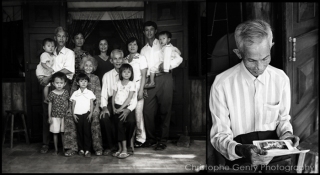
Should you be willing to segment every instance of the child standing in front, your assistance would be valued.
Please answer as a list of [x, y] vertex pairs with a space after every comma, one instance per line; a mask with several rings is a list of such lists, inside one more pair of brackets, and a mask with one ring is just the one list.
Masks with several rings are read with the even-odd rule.
[[127, 151], [127, 142], [130, 142], [136, 125], [135, 120], [134, 111], [131, 111], [126, 117], [123, 112], [129, 105], [136, 96], [133, 95], [136, 91], [135, 83], [133, 81], [134, 77], [132, 65], [128, 64], [122, 64], [119, 71], [119, 79], [120, 79], [114, 87], [112, 99], [112, 105], [115, 116], [114, 116], [116, 127], [118, 144], [119, 148], [117, 152], [113, 154], [113, 156], [121, 159], [126, 158], [130, 156]]
[[[55, 42], [53, 39], [49, 38], [45, 38], [42, 43], [44, 51], [46, 51], [41, 54], [40, 58], [40, 62], [37, 66], [36, 73], [36, 75], [38, 79], [42, 79], [43, 77], [53, 75], [51, 74], [55, 71], [52, 68], [52, 67], [54, 63], [54, 57], [55, 57], [53, 53], [55, 46]], [[44, 88], [43, 92], [44, 94], [44, 102], [47, 103], [48, 103], [48, 96], [50, 83], [45, 87]]]
[[66, 114], [68, 108], [68, 104], [69, 94], [67, 90], [63, 89], [67, 82], [67, 78], [65, 74], [61, 72], [58, 72], [52, 75], [52, 84], [55, 88], [56, 89], [52, 90], [48, 96], [48, 103], [49, 101], [48, 108], [48, 121], [50, 124], [50, 130], [54, 135], [54, 141], [55, 151], [52, 155], [58, 155], [58, 146], [57, 148], [58, 140], [58, 133], [62, 134], [61, 135], [63, 145], [64, 137], [64, 118]]
[[91, 151], [90, 153], [92, 143], [91, 136], [91, 117], [92, 119], [94, 105], [93, 102], [96, 98], [92, 91], [87, 89], [87, 86], [90, 81], [89, 77], [84, 73], [79, 73], [76, 78], [77, 85], [79, 86], [79, 89], [73, 93], [70, 99], [72, 102], [72, 114], [74, 118], [76, 124], [77, 134], [77, 139], [79, 151], [79, 155], [83, 155], [86, 157], [91, 157]]
[[154, 88], [155, 87], [155, 83], [154, 78], [155, 77], [157, 73], [161, 73], [160, 67], [161, 63], [162, 65], [163, 72], [170, 72], [170, 67], [174, 65], [178, 65], [181, 64], [182, 60], [181, 53], [177, 48], [173, 46], [170, 42], [172, 35], [170, 32], [166, 31], [163, 31], [159, 33], [159, 40], [162, 48], [161, 49], [160, 60], [159, 62], [155, 64], [155, 66], [150, 69], [150, 81], [143, 87], [146, 89]]

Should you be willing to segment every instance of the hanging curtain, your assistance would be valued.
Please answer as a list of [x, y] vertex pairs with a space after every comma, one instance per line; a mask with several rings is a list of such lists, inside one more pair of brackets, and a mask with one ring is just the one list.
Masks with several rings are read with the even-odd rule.
[[72, 37], [76, 31], [82, 31], [85, 39], [88, 37], [95, 28], [99, 21], [102, 17], [104, 14], [104, 12], [69, 12], [68, 18], [68, 23], [69, 23], [68, 27], [69, 39], [67, 45], [70, 49], [72, 46]]
[[142, 45], [143, 43], [143, 32], [142, 34], [143, 28], [143, 11], [111, 11], [107, 13], [109, 14], [109, 15], [112, 20], [113, 24], [115, 27], [121, 38], [124, 43], [131, 37], [135, 37], [139, 40]]

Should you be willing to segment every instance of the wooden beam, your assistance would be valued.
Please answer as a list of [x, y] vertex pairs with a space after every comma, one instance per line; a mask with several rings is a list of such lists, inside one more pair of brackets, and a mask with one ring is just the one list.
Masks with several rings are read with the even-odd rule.
[[144, 7], [105, 7], [101, 8], [68, 8], [68, 12], [74, 12], [91, 11], [96, 11], [94, 12], [99, 11], [144, 11]]

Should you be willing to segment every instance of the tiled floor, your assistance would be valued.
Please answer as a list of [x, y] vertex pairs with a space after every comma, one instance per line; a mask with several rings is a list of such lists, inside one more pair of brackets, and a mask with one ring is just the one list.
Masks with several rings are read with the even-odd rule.
[[193, 173], [198, 170], [194, 170], [201, 165], [204, 165], [206, 161], [205, 154], [206, 156], [206, 144], [205, 140], [196, 140], [191, 143], [190, 148], [178, 147], [173, 143], [169, 141], [167, 145], [167, 149], [163, 151], [156, 151], [151, 148], [136, 148], [133, 156], [131, 156], [126, 159], [120, 159], [110, 156], [96, 156], [92, 154], [91, 158], [86, 158], [75, 154], [73, 157], [66, 157], [61, 153], [57, 156], [52, 156], [52, 149], [46, 154], [41, 154], [39, 151], [42, 143], [35, 143], [28, 145], [25, 143], [16, 143], [11, 150], [9, 144], [2, 145], [2, 173], [150, 173], [148, 172], [157, 173], [172, 173], [176, 172]]

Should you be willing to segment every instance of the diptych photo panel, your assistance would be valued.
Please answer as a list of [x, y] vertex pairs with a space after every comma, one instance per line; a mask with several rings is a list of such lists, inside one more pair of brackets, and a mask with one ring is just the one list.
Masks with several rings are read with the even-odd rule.
[[310, 2], [281, 3], [271, 2], [243, 2], [233, 3], [207, 2], [207, 105], [207, 171], [213, 173], [318, 173], [318, 137], [319, 115], [319, 83], [318, 30], [318, 3]]
[[118, 1], [100, 0], [3, 0], [2, 5], [2, 44], [3, 48], [2, 71], [2, 173], [196, 173], [318, 173], [319, 79], [319, 21], [318, 2], [218, 2], [202, 0], [182, 0], [178, 1], [156, 0], [122, 0]]

